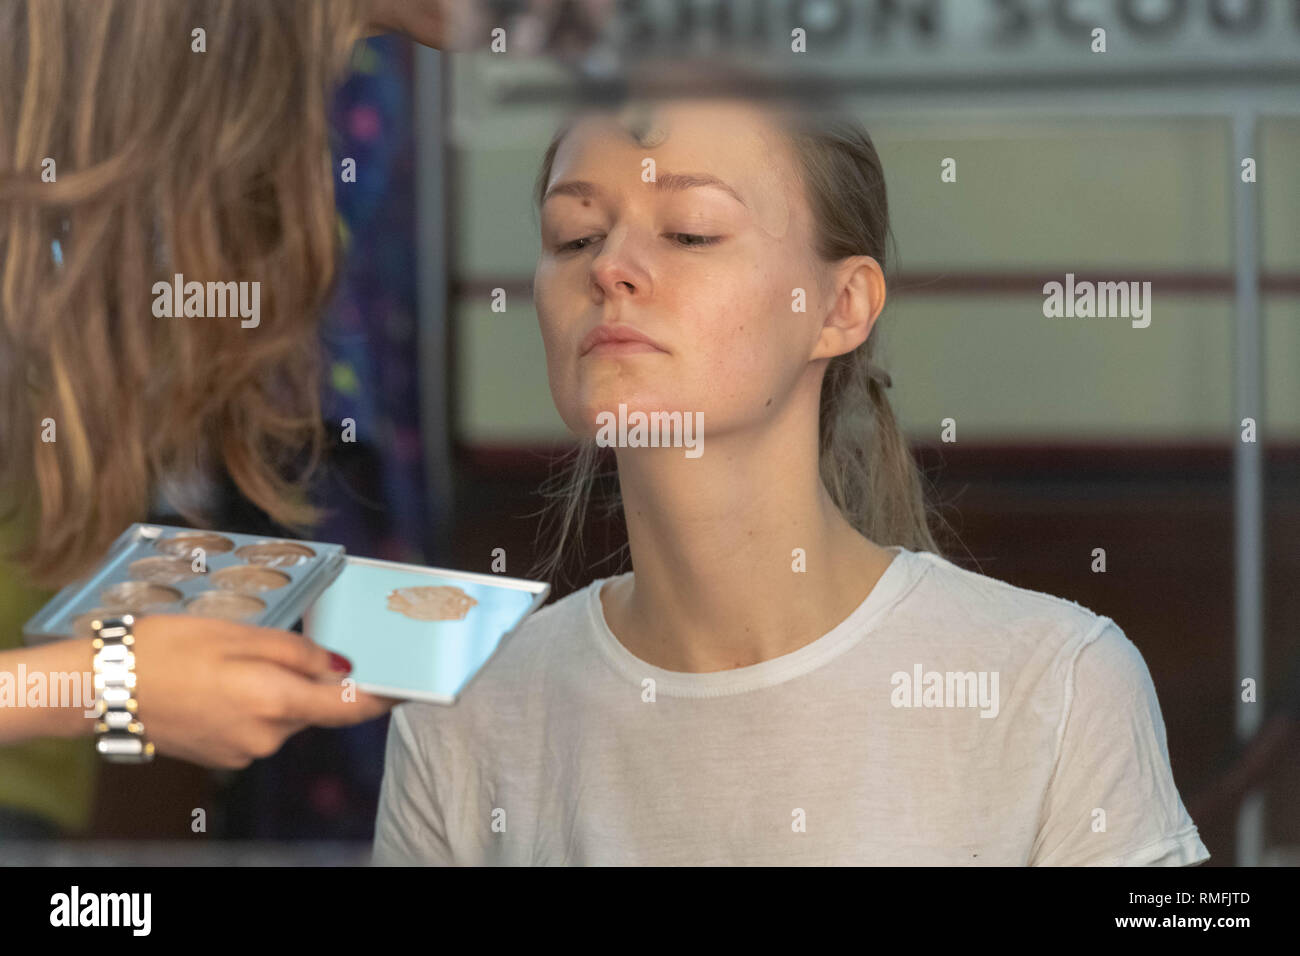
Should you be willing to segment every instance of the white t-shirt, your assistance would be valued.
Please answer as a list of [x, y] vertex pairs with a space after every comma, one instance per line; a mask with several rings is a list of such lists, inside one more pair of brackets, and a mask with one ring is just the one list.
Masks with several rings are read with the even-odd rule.
[[1142, 655], [1113, 622], [1070, 601], [1018, 587], [963, 569], [936, 555], [895, 548], [896, 557], [863, 602], [832, 631], [791, 653], [748, 667], [709, 673], [671, 672], [643, 662], [617, 641], [604, 619], [599, 580], [526, 618], [453, 706], [406, 702], [393, 710], [376, 831], [376, 864], [653, 865], [1190, 865], [1210, 857], [1174, 786], [1157, 698]]

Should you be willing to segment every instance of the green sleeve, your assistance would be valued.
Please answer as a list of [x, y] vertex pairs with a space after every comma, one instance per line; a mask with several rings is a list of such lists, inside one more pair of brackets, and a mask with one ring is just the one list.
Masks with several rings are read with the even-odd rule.
[[[92, 737], [74, 739], [43, 739], [0, 748], [0, 807], [38, 814], [70, 832], [83, 831], [89, 824], [97, 767]], [[9, 650], [22, 645], [22, 625], [52, 596], [52, 592], [35, 589], [27, 583], [20, 568], [7, 558], [19, 541], [15, 523], [0, 525], [0, 649]]]

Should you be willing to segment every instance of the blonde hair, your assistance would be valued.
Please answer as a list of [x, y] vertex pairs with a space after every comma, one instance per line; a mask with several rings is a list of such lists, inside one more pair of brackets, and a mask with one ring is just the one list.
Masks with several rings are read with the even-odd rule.
[[[304, 525], [318, 516], [284, 466], [305, 453], [311, 468], [323, 445], [318, 402], [317, 319], [335, 276], [338, 236], [326, 123], [331, 93], [364, 26], [358, 0], [33, 0], [0, 6], [0, 403], [0, 492], [9, 508], [31, 519], [32, 537], [17, 555], [37, 583], [60, 584], [80, 574], [131, 521], [143, 519], [161, 480], [217, 461], [251, 501], [285, 525]], [[176, 273], [201, 282], [259, 281], [261, 323], [244, 329], [237, 318], [154, 318], [150, 290]], [[42, 420], [54, 420], [55, 442], [42, 441]], [[174, 502], [196, 525], [203, 520], [185, 500]], [[45, 159], [55, 160], [55, 181], [41, 181]], [[198, 29], [205, 31], [206, 53], [191, 49]]]
[[[881, 546], [895, 545], [942, 554], [928, 524], [933, 511], [926, 501], [921, 476], [885, 391], [893, 384], [889, 374], [875, 362], [881, 326], [879, 319], [866, 340], [854, 351], [835, 357], [827, 365], [820, 394], [819, 469], [824, 484], [843, 516], [862, 534]], [[855, 255], [872, 255], [885, 270], [893, 260], [886, 256], [887, 240], [892, 241], [882, 163], [866, 129], [844, 114], [783, 101], [776, 95], [767, 103], [771, 116], [787, 138], [798, 160], [804, 191], [814, 221], [816, 254], [827, 264]], [[615, 472], [600, 472], [604, 449], [584, 440], [562, 460], [562, 468], [542, 486], [548, 500], [543, 526], [553, 528], [551, 551], [536, 562], [529, 574], [550, 579], [565, 566], [570, 550], [582, 554], [582, 525], [599, 479], [614, 479], [615, 490], [605, 498], [607, 515], [619, 511]], [[630, 85], [644, 87], [645, 102], [682, 93], [749, 100], [771, 82], [740, 65], [725, 63], [649, 68]], [[575, 121], [571, 120], [556, 133], [545, 152], [534, 190], [534, 203], [540, 208], [558, 149]]]

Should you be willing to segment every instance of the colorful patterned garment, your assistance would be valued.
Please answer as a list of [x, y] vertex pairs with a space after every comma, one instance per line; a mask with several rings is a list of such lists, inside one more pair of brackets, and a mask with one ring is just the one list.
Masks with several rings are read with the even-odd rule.
[[[335, 171], [341, 174], [346, 157], [355, 160], [355, 182], [335, 181], [345, 256], [340, 282], [323, 331], [330, 364], [324, 399], [324, 417], [333, 441], [319, 490], [329, 517], [312, 535], [344, 545], [350, 554], [424, 563], [423, 537], [428, 525], [420, 446], [414, 208], [414, 146], [411, 121], [412, 47], [408, 42], [383, 35], [358, 46], [354, 74], [336, 96], [333, 113]], [[370, 839], [375, 821], [387, 726], [387, 718], [344, 730], [310, 729], [292, 738], [276, 756], [236, 775], [226, 796], [225, 836], [235, 838], [294, 839]], [[354, 422], [351, 436], [344, 431], [344, 419]]]

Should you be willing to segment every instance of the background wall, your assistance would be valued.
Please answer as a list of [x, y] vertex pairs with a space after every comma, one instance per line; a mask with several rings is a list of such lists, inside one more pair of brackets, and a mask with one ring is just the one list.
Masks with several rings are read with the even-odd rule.
[[[853, 115], [867, 126], [884, 162], [900, 270], [881, 323], [897, 415], [914, 438], [937, 438], [940, 419], [958, 419], [958, 441], [1080, 440], [1230, 441], [1232, 434], [1232, 186], [1237, 172], [1225, 119], [1009, 117], [1002, 111], [907, 116], [858, 108]], [[458, 433], [473, 445], [563, 440], [567, 434], [549, 399], [542, 346], [528, 289], [539, 248], [531, 186], [553, 127], [538, 124], [535, 112], [515, 143], [469, 142], [457, 158], [457, 218], [460, 228], [454, 267]], [[1261, 220], [1267, 349], [1265, 434], [1270, 441], [1300, 442], [1300, 241], [1300, 181], [1293, 175], [1300, 150], [1300, 119], [1274, 117], [1261, 125], [1258, 185], [1268, 193]], [[1071, 272], [1079, 279], [1152, 281], [1151, 326], [1138, 329], [1122, 318], [1044, 318], [1042, 285]], [[507, 292], [507, 312], [491, 312], [490, 291], [499, 286]], [[957, 182], [940, 183], [940, 161], [957, 159]]]

